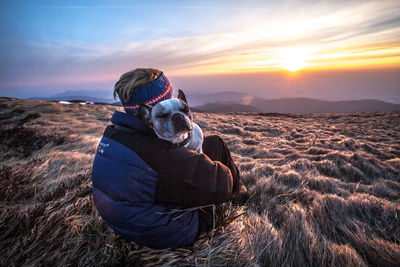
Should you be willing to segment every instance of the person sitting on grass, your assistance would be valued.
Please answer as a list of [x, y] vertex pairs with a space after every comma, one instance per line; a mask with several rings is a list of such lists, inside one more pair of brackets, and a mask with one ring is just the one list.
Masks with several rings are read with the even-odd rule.
[[107, 225], [125, 239], [151, 248], [171, 248], [188, 246], [193, 243], [200, 233], [209, 231], [214, 223], [211, 205], [217, 205], [229, 201], [246, 193], [245, 187], [241, 185], [239, 172], [224, 141], [217, 135], [209, 136], [204, 139], [201, 154], [178, 145], [157, 138], [152, 128], [139, 118], [138, 109], [141, 103], [153, 105], [163, 100], [172, 98], [173, 88], [164, 73], [157, 69], [139, 68], [123, 74], [115, 85], [114, 98], [118, 95], [125, 112], [115, 111], [111, 118], [112, 125], [107, 127], [99, 144], [92, 168], [93, 198], [96, 208]]

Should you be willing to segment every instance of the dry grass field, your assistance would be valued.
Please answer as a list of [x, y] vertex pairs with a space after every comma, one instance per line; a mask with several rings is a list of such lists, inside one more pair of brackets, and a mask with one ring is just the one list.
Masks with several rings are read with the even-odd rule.
[[158, 265], [265, 266], [400, 266], [400, 113], [371, 113], [311, 115], [253, 114], [222, 114], [194, 113], [195, 120], [206, 134], [219, 134], [226, 141], [241, 172], [243, 181], [251, 196], [244, 206], [223, 205], [223, 216], [217, 216], [215, 233], [202, 236], [193, 246], [179, 249], [154, 250], [124, 241], [105, 225], [95, 209], [91, 195], [91, 166], [99, 140], [116, 106], [65, 104], [0, 98], [0, 266], [73, 265]]

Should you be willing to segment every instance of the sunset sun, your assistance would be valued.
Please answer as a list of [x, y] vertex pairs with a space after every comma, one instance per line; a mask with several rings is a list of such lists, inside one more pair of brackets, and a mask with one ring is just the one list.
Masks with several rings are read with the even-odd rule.
[[282, 67], [292, 72], [295, 72], [303, 68], [307, 65], [304, 59], [305, 58], [300, 57], [296, 57], [294, 58], [288, 58], [282, 65]]
[[295, 72], [304, 68], [308, 66], [307, 60], [308, 52], [306, 49], [300, 48], [288, 48], [290, 49], [286, 49], [281, 52], [281, 67], [291, 72]]

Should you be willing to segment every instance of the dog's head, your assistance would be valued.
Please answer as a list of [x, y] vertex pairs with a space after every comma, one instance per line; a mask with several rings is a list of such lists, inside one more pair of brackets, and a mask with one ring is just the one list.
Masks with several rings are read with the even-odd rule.
[[179, 89], [178, 98], [174, 98], [162, 101], [153, 106], [141, 104], [139, 108], [139, 115], [141, 119], [154, 128], [154, 130], [158, 137], [174, 143], [182, 142], [188, 136], [187, 134], [193, 130], [193, 123], [192, 125], [193, 118], [185, 96], [182, 90]]

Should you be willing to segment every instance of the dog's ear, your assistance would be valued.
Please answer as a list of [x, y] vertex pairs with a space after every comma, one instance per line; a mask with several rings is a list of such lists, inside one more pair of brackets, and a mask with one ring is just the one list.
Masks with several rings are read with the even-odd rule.
[[143, 120], [144, 122], [149, 123], [151, 120], [151, 116], [152, 106], [149, 105], [144, 103], [141, 103], [139, 106], [139, 110], [138, 115], [139, 113], [139, 118]]
[[178, 99], [182, 100], [183, 101], [187, 104], [188, 104], [186, 98], [186, 97], [182, 90], [180, 88], [178, 91]]

